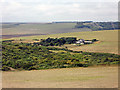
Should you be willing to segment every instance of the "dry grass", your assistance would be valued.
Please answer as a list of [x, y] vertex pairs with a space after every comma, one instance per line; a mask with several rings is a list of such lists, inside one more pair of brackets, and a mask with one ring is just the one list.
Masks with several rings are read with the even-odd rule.
[[98, 67], [80, 68], [69, 68], [57, 69], [41, 70], [25, 71], [21, 71], [5, 72], [1, 73], [3, 74], [2, 80], [2, 87], [5, 88], [117, 88], [118, 86], [118, 67], [116, 66], [106, 66], [102, 67]]

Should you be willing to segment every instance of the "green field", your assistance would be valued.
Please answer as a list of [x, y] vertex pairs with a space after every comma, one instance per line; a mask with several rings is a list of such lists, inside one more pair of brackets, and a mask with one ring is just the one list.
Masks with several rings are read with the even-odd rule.
[[77, 37], [78, 39], [82, 38], [83, 39], [89, 39], [87, 40], [95, 39], [99, 40], [99, 41], [93, 44], [81, 46], [69, 45], [64, 45], [68, 47], [68, 49], [79, 51], [79, 50], [83, 51], [94, 52], [111, 53], [119, 54], [118, 53], [118, 30], [106, 30], [102, 31], [91, 31], [87, 32], [89, 31], [83, 32], [73, 32], [69, 33], [53, 34], [48, 35], [32, 36], [26, 37], [12, 38], [10, 39], [14, 39], [18, 40], [21, 39], [25, 39], [26, 42], [26, 40], [29, 41], [33, 39], [44, 39], [49, 37], [53, 38], [51, 37], [55, 38], [58, 37], [56, 38], [63, 37]]
[[5, 88], [118, 88], [118, 67], [116, 66], [109, 66], [103, 67], [99, 66], [101, 67], [97, 67], [79, 68], [69, 68], [57, 69], [41, 70], [25, 71], [21, 71], [3, 72], [2, 75], [2, 87]]

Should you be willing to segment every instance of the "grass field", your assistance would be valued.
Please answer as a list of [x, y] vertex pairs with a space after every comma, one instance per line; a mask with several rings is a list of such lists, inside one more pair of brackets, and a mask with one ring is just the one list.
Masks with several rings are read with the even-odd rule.
[[80, 46], [70, 45], [65, 45], [69, 48], [68, 49], [79, 51], [79, 50], [83, 51], [94, 52], [111, 53], [119, 54], [118, 53], [118, 30], [105, 30], [103, 31], [92, 31], [86, 32], [88, 31], [84, 32], [73, 32], [69, 33], [53, 34], [47, 35], [33, 36], [25, 37], [11, 38], [14, 39], [27, 39], [25, 40], [29, 41], [33, 39], [44, 39], [50, 37], [56, 38], [57, 36], [57, 38], [62, 37], [75, 37], [79, 38], [86, 39], [90, 40], [95, 38], [96, 39], [100, 41], [93, 44]]
[[3, 24], [2, 33], [4, 35], [9, 35], [24, 34], [48, 34], [63, 33], [71, 32], [84, 31], [90, 31], [90, 29], [73, 29], [76, 24], [74, 23], [65, 23], [51, 24], [39, 23], [33, 24], [29, 23], [27, 24], [21, 24], [17, 25]]
[[21, 71], [3, 72], [2, 75], [2, 87], [5, 88], [117, 88], [118, 86], [118, 67], [116, 66], [98, 66], [98, 67], [80, 68], [69, 68], [45, 70], [41, 70], [25, 71]]

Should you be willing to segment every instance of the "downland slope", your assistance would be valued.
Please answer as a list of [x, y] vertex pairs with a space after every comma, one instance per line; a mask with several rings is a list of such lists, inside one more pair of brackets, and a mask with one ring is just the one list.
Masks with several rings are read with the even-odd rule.
[[[53, 23], [52, 24], [46, 23], [27, 23], [23, 24], [25, 23], [21, 24], [20, 23], [16, 24], [12, 23], [10, 24], [3, 24], [2, 27], [2, 32], [3, 38], [10, 38], [9, 37], [9, 35], [13, 35], [12, 36], [15, 37], [14, 35], [27, 35], [34, 34], [32, 35], [41, 34], [49, 34], [62, 33], [73, 32], [86, 31], [90, 31], [92, 30], [87, 28], [81, 29], [76, 29], [74, 28], [76, 24], [77, 23], [57, 23], [59, 24]], [[7, 36], [8, 34], [8, 37]]]
[[118, 67], [114, 66], [111, 66], [107, 67], [98, 67], [78, 68], [69, 68], [57, 69], [41, 70], [25, 71], [3, 72], [2, 75], [2, 87], [5, 88], [118, 88]]
[[118, 54], [118, 41], [119, 43], [118, 36], [118, 31], [120, 30], [105, 30], [103, 31], [98, 31], [86, 32], [88, 31], [84, 32], [76, 32], [66, 33], [54, 34], [46, 35], [34, 36], [24, 37], [10, 38], [13, 39], [18, 40], [22, 39], [22, 40], [27, 42], [27, 41], [29, 42], [34, 39], [45, 39], [49, 37], [53, 38], [68, 37], [77, 37], [79, 39], [87, 39], [85, 40], [89, 39], [87, 40], [95, 39], [99, 40], [99, 41], [93, 44], [85, 45], [81, 46], [69, 45], [64, 45], [68, 47], [68, 49], [74, 50], [76, 51], [80, 51], [95, 52], [110, 53]]
[[18, 35], [29, 34], [27, 35], [32, 34], [49, 34], [62, 33], [73, 32], [88, 31], [106, 30], [112, 30], [119, 29], [118, 24], [119, 26], [119, 22], [65, 22], [67, 23], [63, 22], [61, 22], [57, 23], [54, 22], [50, 23], [6, 23], [0, 24], [0, 28], [2, 28], [2, 34], [5, 35]]
[[[118, 68], [117, 66], [113, 67], [111, 66], [107, 66], [109, 67], [99, 67], [77, 68], [73, 68], [55, 69], [44, 70], [30, 71], [21, 71], [7, 72], [3, 72], [2, 85], [3, 88], [118, 88]], [[85, 32], [76, 32], [68, 33], [56, 34], [46, 35], [34, 36], [22, 37], [12, 38], [10, 39], [18, 40], [23, 39], [21, 40], [25, 41], [29, 43], [32, 39], [44, 39], [50, 37], [56, 38], [61, 37], [74, 37], [86, 39], [96, 39], [100, 41], [98, 42], [93, 44], [81, 46], [68, 45], [64, 45], [68, 47], [68, 49], [69, 49], [77, 51], [97, 52], [107, 53], [111, 53], [118, 54], [118, 30], [113, 30], [109, 31], [103, 31]], [[14, 57], [14, 59], [16, 58], [20, 58], [18, 57]], [[17, 61], [20, 63], [20, 60]], [[36, 59], [35, 57], [32, 58]], [[59, 53], [61, 53], [60, 51]], [[8, 61], [7, 63], [9, 63]], [[18, 50], [19, 52], [19, 49]], [[5, 54], [6, 56], [6, 53]], [[29, 63], [29, 60], [28, 61]]]

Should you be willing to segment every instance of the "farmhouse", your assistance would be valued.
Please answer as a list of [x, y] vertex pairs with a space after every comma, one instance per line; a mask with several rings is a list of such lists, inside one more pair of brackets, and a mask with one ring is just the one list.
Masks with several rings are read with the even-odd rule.
[[81, 39], [80, 38], [77, 42], [76, 40], [76, 44], [92, 44], [93, 42], [93, 41]]
[[83, 39], [78, 39], [80, 40], [76, 41], [76, 44], [80, 44], [83, 43], [83, 45], [85, 40]]

